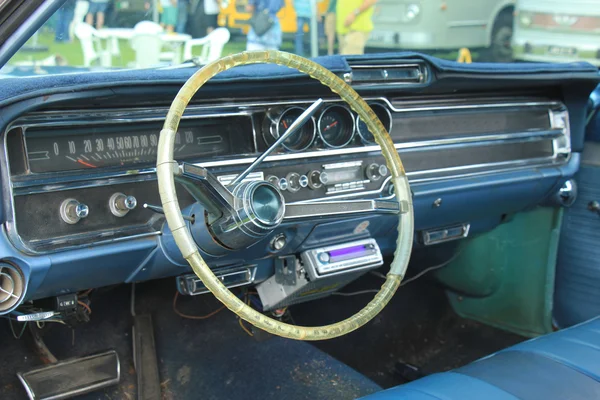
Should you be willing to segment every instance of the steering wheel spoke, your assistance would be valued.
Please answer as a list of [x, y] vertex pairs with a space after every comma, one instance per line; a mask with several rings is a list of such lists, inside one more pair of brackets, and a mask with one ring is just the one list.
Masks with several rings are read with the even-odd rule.
[[359, 200], [337, 201], [286, 204], [284, 218], [284, 222], [296, 222], [308, 219], [329, 217], [332, 218], [343, 216], [348, 217], [366, 215], [407, 213], [409, 209], [406, 201], [397, 202], [393, 200], [371, 199]]

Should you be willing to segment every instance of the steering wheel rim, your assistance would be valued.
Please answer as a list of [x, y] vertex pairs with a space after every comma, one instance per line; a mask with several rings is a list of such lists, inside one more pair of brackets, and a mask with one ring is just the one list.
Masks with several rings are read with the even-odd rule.
[[[241, 318], [255, 326], [275, 335], [298, 340], [323, 340], [341, 336], [357, 329], [368, 322], [380, 312], [392, 298], [405, 274], [412, 248], [414, 225], [412, 198], [407, 177], [401, 160], [389, 134], [376, 115], [358, 93], [336, 75], [318, 64], [305, 58], [288, 53], [272, 50], [244, 52], [224, 57], [208, 64], [192, 75], [180, 90], [172, 103], [161, 131], [158, 145], [156, 170], [160, 196], [168, 226], [179, 249], [195, 273], [219, 301]], [[218, 74], [234, 67], [257, 63], [270, 63], [290, 67], [308, 75], [317, 80], [337, 94], [360, 116], [374, 136], [376, 143], [380, 145], [383, 156], [390, 171], [396, 197], [402, 205], [403, 212], [399, 214], [398, 235], [397, 244], [390, 270], [380, 290], [364, 308], [354, 315], [344, 320], [330, 325], [311, 327], [298, 326], [284, 323], [258, 312], [243, 302], [228, 289], [214, 274], [203, 259], [182, 215], [177, 198], [174, 176], [180, 166], [173, 160], [175, 139], [179, 123], [187, 105], [198, 90], [209, 80]]]

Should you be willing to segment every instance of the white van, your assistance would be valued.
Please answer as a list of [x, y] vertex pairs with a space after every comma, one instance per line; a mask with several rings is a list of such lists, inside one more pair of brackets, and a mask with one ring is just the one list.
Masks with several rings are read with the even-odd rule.
[[515, 27], [513, 42], [514, 55], [516, 59], [530, 61], [564, 62], [575, 61], [585, 61], [600, 66], [600, 0], [519, 0], [517, 4]]
[[485, 60], [501, 62], [512, 60], [511, 41], [515, 0], [447, 0], [443, 1], [421, 0], [378, 0], [373, 20], [375, 26], [368, 43], [369, 47], [393, 49], [436, 51], [445, 51], [466, 47], [470, 49], [488, 48]]

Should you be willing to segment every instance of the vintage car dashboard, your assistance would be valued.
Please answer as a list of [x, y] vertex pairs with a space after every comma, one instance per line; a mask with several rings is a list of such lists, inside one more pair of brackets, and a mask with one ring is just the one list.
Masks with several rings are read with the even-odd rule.
[[[159, 134], [170, 97], [153, 105], [116, 107], [106, 102], [90, 106], [65, 105], [23, 112], [7, 123], [2, 139], [5, 249], [12, 248], [2, 260], [24, 272], [23, 292], [29, 299], [55, 295], [92, 287], [178, 275], [189, 276], [189, 270], [174, 243], [161, 213], [154, 165]], [[560, 206], [559, 188], [578, 170], [579, 154], [573, 151], [569, 108], [559, 90], [520, 90], [455, 94], [428, 93], [406, 96], [392, 85], [392, 90], [362, 93], [391, 135], [408, 172], [415, 203], [415, 246], [429, 246], [460, 239], [494, 228], [506, 215], [554, 200]], [[389, 172], [371, 133], [357, 115], [331, 93], [322, 95], [325, 103], [304, 127], [265, 160], [247, 179], [271, 181], [282, 193], [287, 203], [307, 203], [325, 200], [394, 199]], [[314, 95], [278, 97], [203, 99], [187, 107], [176, 140], [174, 159], [207, 167], [226, 185], [272, 143], [318, 97]], [[277, 258], [307, 253], [318, 248], [375, 239], [383, 256], [393, 253], [397, 217], [381, 215], [328, 219], [317, 215], [312, 219], [280, 225], [270, 236], [248, 249], [223, 256], [204, 254], [212, 268], [235, 274], [231, 286], [268, 280], [273, 274]], [[194, 199], [180, 186], [177, 193], [184, 213], [194, 217]], [[426, 88], [434, 74], [426, 63], [420, 63], [420, 86]], [[193, 291], [198, 282], [188, 277], [182, 280], [183, 290]]]

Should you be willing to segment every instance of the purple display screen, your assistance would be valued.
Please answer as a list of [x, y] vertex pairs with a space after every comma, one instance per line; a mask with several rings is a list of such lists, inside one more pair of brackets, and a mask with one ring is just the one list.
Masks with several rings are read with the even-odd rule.
[[359, 246], [355, 246], [334, 250], [328, 251], [331, 258], [331, 261], [335, 262], [335, 259], [342, 259], [347, 257], [356, 255], [358, 253], [362, 253], [366, 250], [364, 245], [357, 245]]

